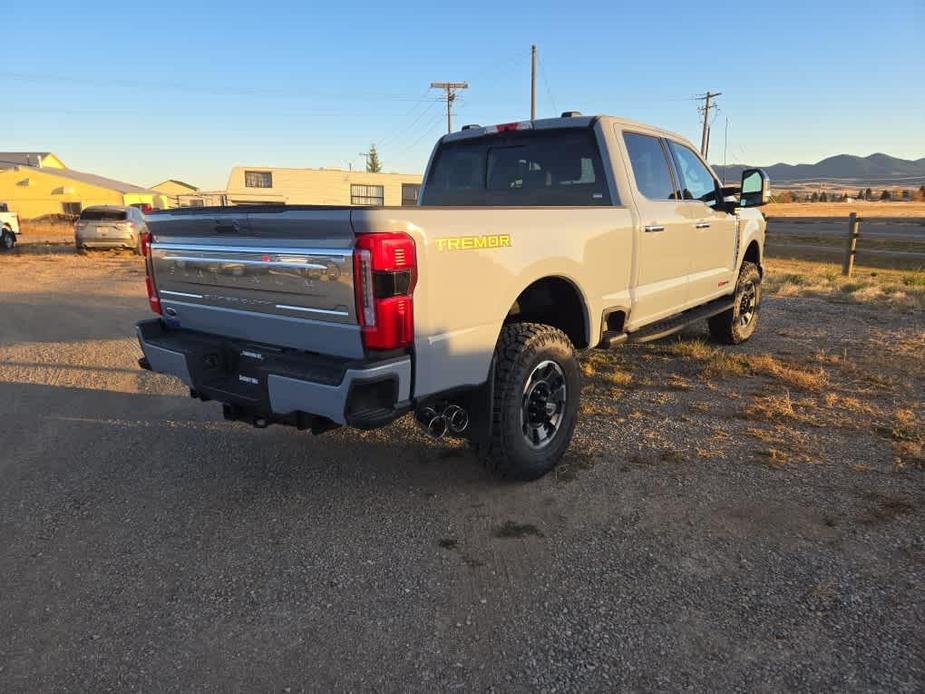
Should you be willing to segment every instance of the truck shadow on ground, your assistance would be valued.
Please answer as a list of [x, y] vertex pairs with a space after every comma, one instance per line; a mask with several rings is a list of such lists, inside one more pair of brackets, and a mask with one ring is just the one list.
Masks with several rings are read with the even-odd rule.
[[[32, 292], [14, 294], [0, 293], [3, 313], [3, 327], [0, 331], [0, 344], [13, 344], [19, 342], [72, 342], [84, 340], [104, 340], [134, 335], [134, 325], [138, 320], [147, 316], [145, 296], [139, 297], [137, 306], [126, 306], [126, 296], [93, 294], [92, 302], [75, 297], [69, 300], [56, 293]], [[45, 320], [43, 306], [53, 305], [60, 319], [55, 321]]]
[[494, 483], [462, 442], [429, 439], [408, 416], [381, 430], [366, 432], [343, 428], [318, 436], [277, 425], [260, 430], [243, 423], [223, 421], [218, 403], [203, 403], [178, 395], [111, 392], [91, 389], [19, 383], [0, 383], [0, 400], [15, 406], [4, 417], [25, 420], [21, 424], [28, 435], [7, 449], [4, 464], [17, 466], [17, 443], [31, 439], [61, 439], [70, 442], [64, 450], [50, 450], [32, 465], [60, 475], [75, 466], [106, 477], [109, 484], [130, 494], [141, 478], [132, 471], [138, 466], [159, 470], [163, 475], [159, 483], [180, 483], [188, 493], [197, 480], [211, 480], [199, 492], [208, 495], [218, 481], [222, 488], [285, 481], [286, 488], [319, 491], [328, 486], [342, 490], [372, 477], [387, 485], [415, 484], [425, 489], [455, 484]]

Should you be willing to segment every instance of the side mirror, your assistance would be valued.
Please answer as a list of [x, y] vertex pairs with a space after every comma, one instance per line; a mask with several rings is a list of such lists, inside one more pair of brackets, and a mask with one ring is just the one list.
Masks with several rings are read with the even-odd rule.
[[742, 172], [741, 186], [740, 207], [753, 207], [765, 205], [770, 201], [770, 180], [766, 173], [761, 169], [747, 169]]

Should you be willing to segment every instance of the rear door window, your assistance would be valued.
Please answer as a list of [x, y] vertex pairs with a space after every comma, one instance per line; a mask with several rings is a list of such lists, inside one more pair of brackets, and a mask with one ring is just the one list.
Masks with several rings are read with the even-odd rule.
[[422, 195], [422, 205], [477, 206], [596, 206], [613, 204], [604, 172], [597, 141], [591, 128], [570, 128], [558, 130], [512, 132], [447, 143], [438, 150]]
[[108, 222], [123, 221], [127, 220], [127, 212], [124, 210], [117, 210], [101, 208], [86, 208], [80, 214], [80, 220], [87, 221], [106, 221]]
[[697, 200], [712, 206], [717, 203], [717, 184], [716, 180], [697, 155], [689, 148], [673, 141], [669, 140], [668, 145], [674, 159], [682, 187], [682, 195], [684, 200]]
[[627, 149], [636, 186], [642, 195], [651, 200], [674, 200], [680, 196], [672, 177], [667, 154], [658, 138], [644, 134], [625, 132], [623, 138]]

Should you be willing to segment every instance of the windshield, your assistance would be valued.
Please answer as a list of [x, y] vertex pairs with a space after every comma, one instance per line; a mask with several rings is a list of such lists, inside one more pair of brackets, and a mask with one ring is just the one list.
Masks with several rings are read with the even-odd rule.
[[123, 210], [102, 208], [87, 208], [82, 211], [80, 215], [80, 220], [89, 221], [125, 221], [127, 218], [127, 213]]

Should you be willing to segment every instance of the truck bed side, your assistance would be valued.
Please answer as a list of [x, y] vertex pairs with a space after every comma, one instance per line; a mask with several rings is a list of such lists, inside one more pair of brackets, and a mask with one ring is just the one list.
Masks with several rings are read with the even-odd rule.
[[633, 216], [627, 207], [539, 207], [521, 208], [424, 207], [418, 208], [354, 209], [351, 221], [356, 231], [403, 231], [415, 238], [419, 278], [415, 294], [415, 396], [422, 396], [454, 387], [485, 383], [502, 323], [520, 294], [534, 283], [550, 277], [565, 280], [580, 298], [583, 346], [597, 344], [603, 309], [616, 306], [629, 307], [629, 284], [633, 247]]

